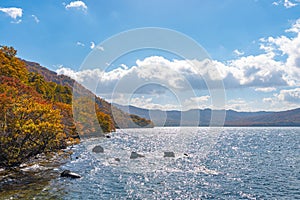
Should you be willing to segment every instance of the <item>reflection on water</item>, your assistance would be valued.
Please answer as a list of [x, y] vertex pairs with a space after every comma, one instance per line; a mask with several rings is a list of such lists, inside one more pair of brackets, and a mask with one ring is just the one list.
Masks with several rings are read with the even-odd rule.
[[[26, 193], [27, 197], [39, 199], [94, 199], [220, 199], [259, 199], [282, 198], [293, 199], [300, 198], [300, 128], [224, 128], [223, 130], [206, 128], [189, 128], [164, 128], [119, 130], [109, 138], [93, 139], [85, 140], [74, 148], [74, 153], [69, 161], [57, 168], [46, 169], [32, 176], [34, 181], [27, 182], [26, 178], [21, 181], [19, 188], [12, 192], [15, 196]], [[82, 175], [80, 179], [59, 178], [59, 172], [68, 169]], [[93, 153], [92, 148], [97, 145], [101, 145], [104, 149], [104, 153]], [[130, 159], [132, 150], [146, 156], [142, 158]], [[163, 158], [165, 150], [175, 152], [175, 158]], [[8, 191], [12, 189], [2, 184], [2, 195], [4, 190]], [[28, 189], [22, 193], [20, 188]], [[32, 173], [31, 169], [25, 173]], [[32, 182], [39, 182], [39, 184], [32, 184]]]

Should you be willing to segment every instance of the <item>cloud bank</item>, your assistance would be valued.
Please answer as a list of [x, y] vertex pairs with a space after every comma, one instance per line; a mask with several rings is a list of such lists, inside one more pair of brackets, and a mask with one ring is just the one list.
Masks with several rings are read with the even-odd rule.
[[[271, 95], [261, 99], [261, 103], [269, 104], [270, 108], [277, 109], [293, 106], [299, 106], [300, 68], [300, 18], [291, 27], [284, 32], [287, 34], [275, 37], [260, 38], [260, 44], [261, 54], [244, 56], [242, 51], [236, 50], [239, 57], [235, 59], [224, 62], [206, 59], [202, 60], [175, 59], [171, 60], [160, 56], [151, 56], [147, 57], [142, 60], [136, 60], [135, 65], [129, 66], [123, 64], [108, 71], [100, 68], [79, 71], [75, 71], [69, 68], [61, 68], [57, 70], [57, 73], [69, 76], [93, 91], [97, 85], [96, 93], [104, 97], [112, 93], [120, 93], [116, 96], [125, 96], [133, 91], [128, 90], [136, 85], [143, 85], [151, 83], [157, 83], [165, 87], [184, 95], [187, 91], [202, 90], [208, 91], [215, 88], [208, 88], [209, 83], [213, 83], [216, 81], [222, 81], [226, 90], [234, 90], [238, 88], [247, 88], [256, 92]], [[195, 106], [199, 109], [199, 104], [209, 106], [210, 95], [202, 95], [190, 96], [186, 95], [183, 104]], [[145, 95], [142, 99], [133, 101], [136, 106], [147, 106], [153, 108], [160, 108], [161, 104], [155, 103], [153, 98]], [[228, 101], [229, 108], [243, 109], [252, 104], [242, 99], [234, 99]], [[144, 94], [150, 91], [158, 91], [162, 92], [153, 86], [152, 89], [148, 87]], [[171, 105], [163, 105], [173, 109], [175, 107]], [[93, 42], [91, 47], [96, 48]], [[140, 90], [141, 96], [144, 90]], [[293, 35], [289, 37], [286, 35]]]

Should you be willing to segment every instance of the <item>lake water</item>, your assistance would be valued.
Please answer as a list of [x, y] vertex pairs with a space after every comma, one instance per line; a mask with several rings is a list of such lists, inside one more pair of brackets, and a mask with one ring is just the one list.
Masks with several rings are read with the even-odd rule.
[[[111, 135], [112, 138], [87, 139], [72, 149], [74, 152], [69, 161], [57, 168], [52, 169], [52, 179], [41, 190], [32, 193], [25, 198], [46, 199], [162, 199], [295, 199], [300, 198], [300, 128], [221, 128], [173, 127], [171, 128], [136, 129], [119, 130]], [[64, 168], [83, 175], [80, 179], [59, 178], [59, 174]], [[104, 153], [93, 153], [92, 148], [97, 145], [101, 145], [104, 149]], [[129, 159], [132, 150], [146, 157], [135, 159]], [[165, 150], [175, 152], [175, 158], [163, 158]]]

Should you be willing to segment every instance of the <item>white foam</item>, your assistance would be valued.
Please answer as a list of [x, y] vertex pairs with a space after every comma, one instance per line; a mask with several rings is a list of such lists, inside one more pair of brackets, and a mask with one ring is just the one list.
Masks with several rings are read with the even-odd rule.
[[20, 170], [25, 171], [31, 171], [40, 170], [44, 170], [48, 168], [46, 167], [40, 166], [39, 164], [36, 164], [29, 166], [22, 169]]

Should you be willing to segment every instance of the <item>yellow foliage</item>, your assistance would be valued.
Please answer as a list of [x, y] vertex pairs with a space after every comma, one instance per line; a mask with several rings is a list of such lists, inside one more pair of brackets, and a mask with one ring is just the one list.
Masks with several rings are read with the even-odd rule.
[[40, 102], [36, 102], [34, 99], [27, 96], [22, 96], [18, 98], [14, 98], [8, 97], [2, 93], [0, 102], [3, 109], [0, 115], [0, 166], [8, 167], [18, 165], [33, 156], [43, 152], [58, 149], [65, 145], [65, 138], [66, 136], [63, 132], [63, 126], [61, 123], [61, 118], [60, 111], [52, 109], [52, 105]]
[[74, 100], [73, 103], [74, 118], [76, 121], [78, 131], [80, 135], [85, 136], [96, 136], [103, 135], [103, 133], [111, 132], [116, 130], [115, 129], [114, 124], [110, 116], [110, 115], [101, 112], [99, 108], [93, 99], [89, 97], [81, 97]]

